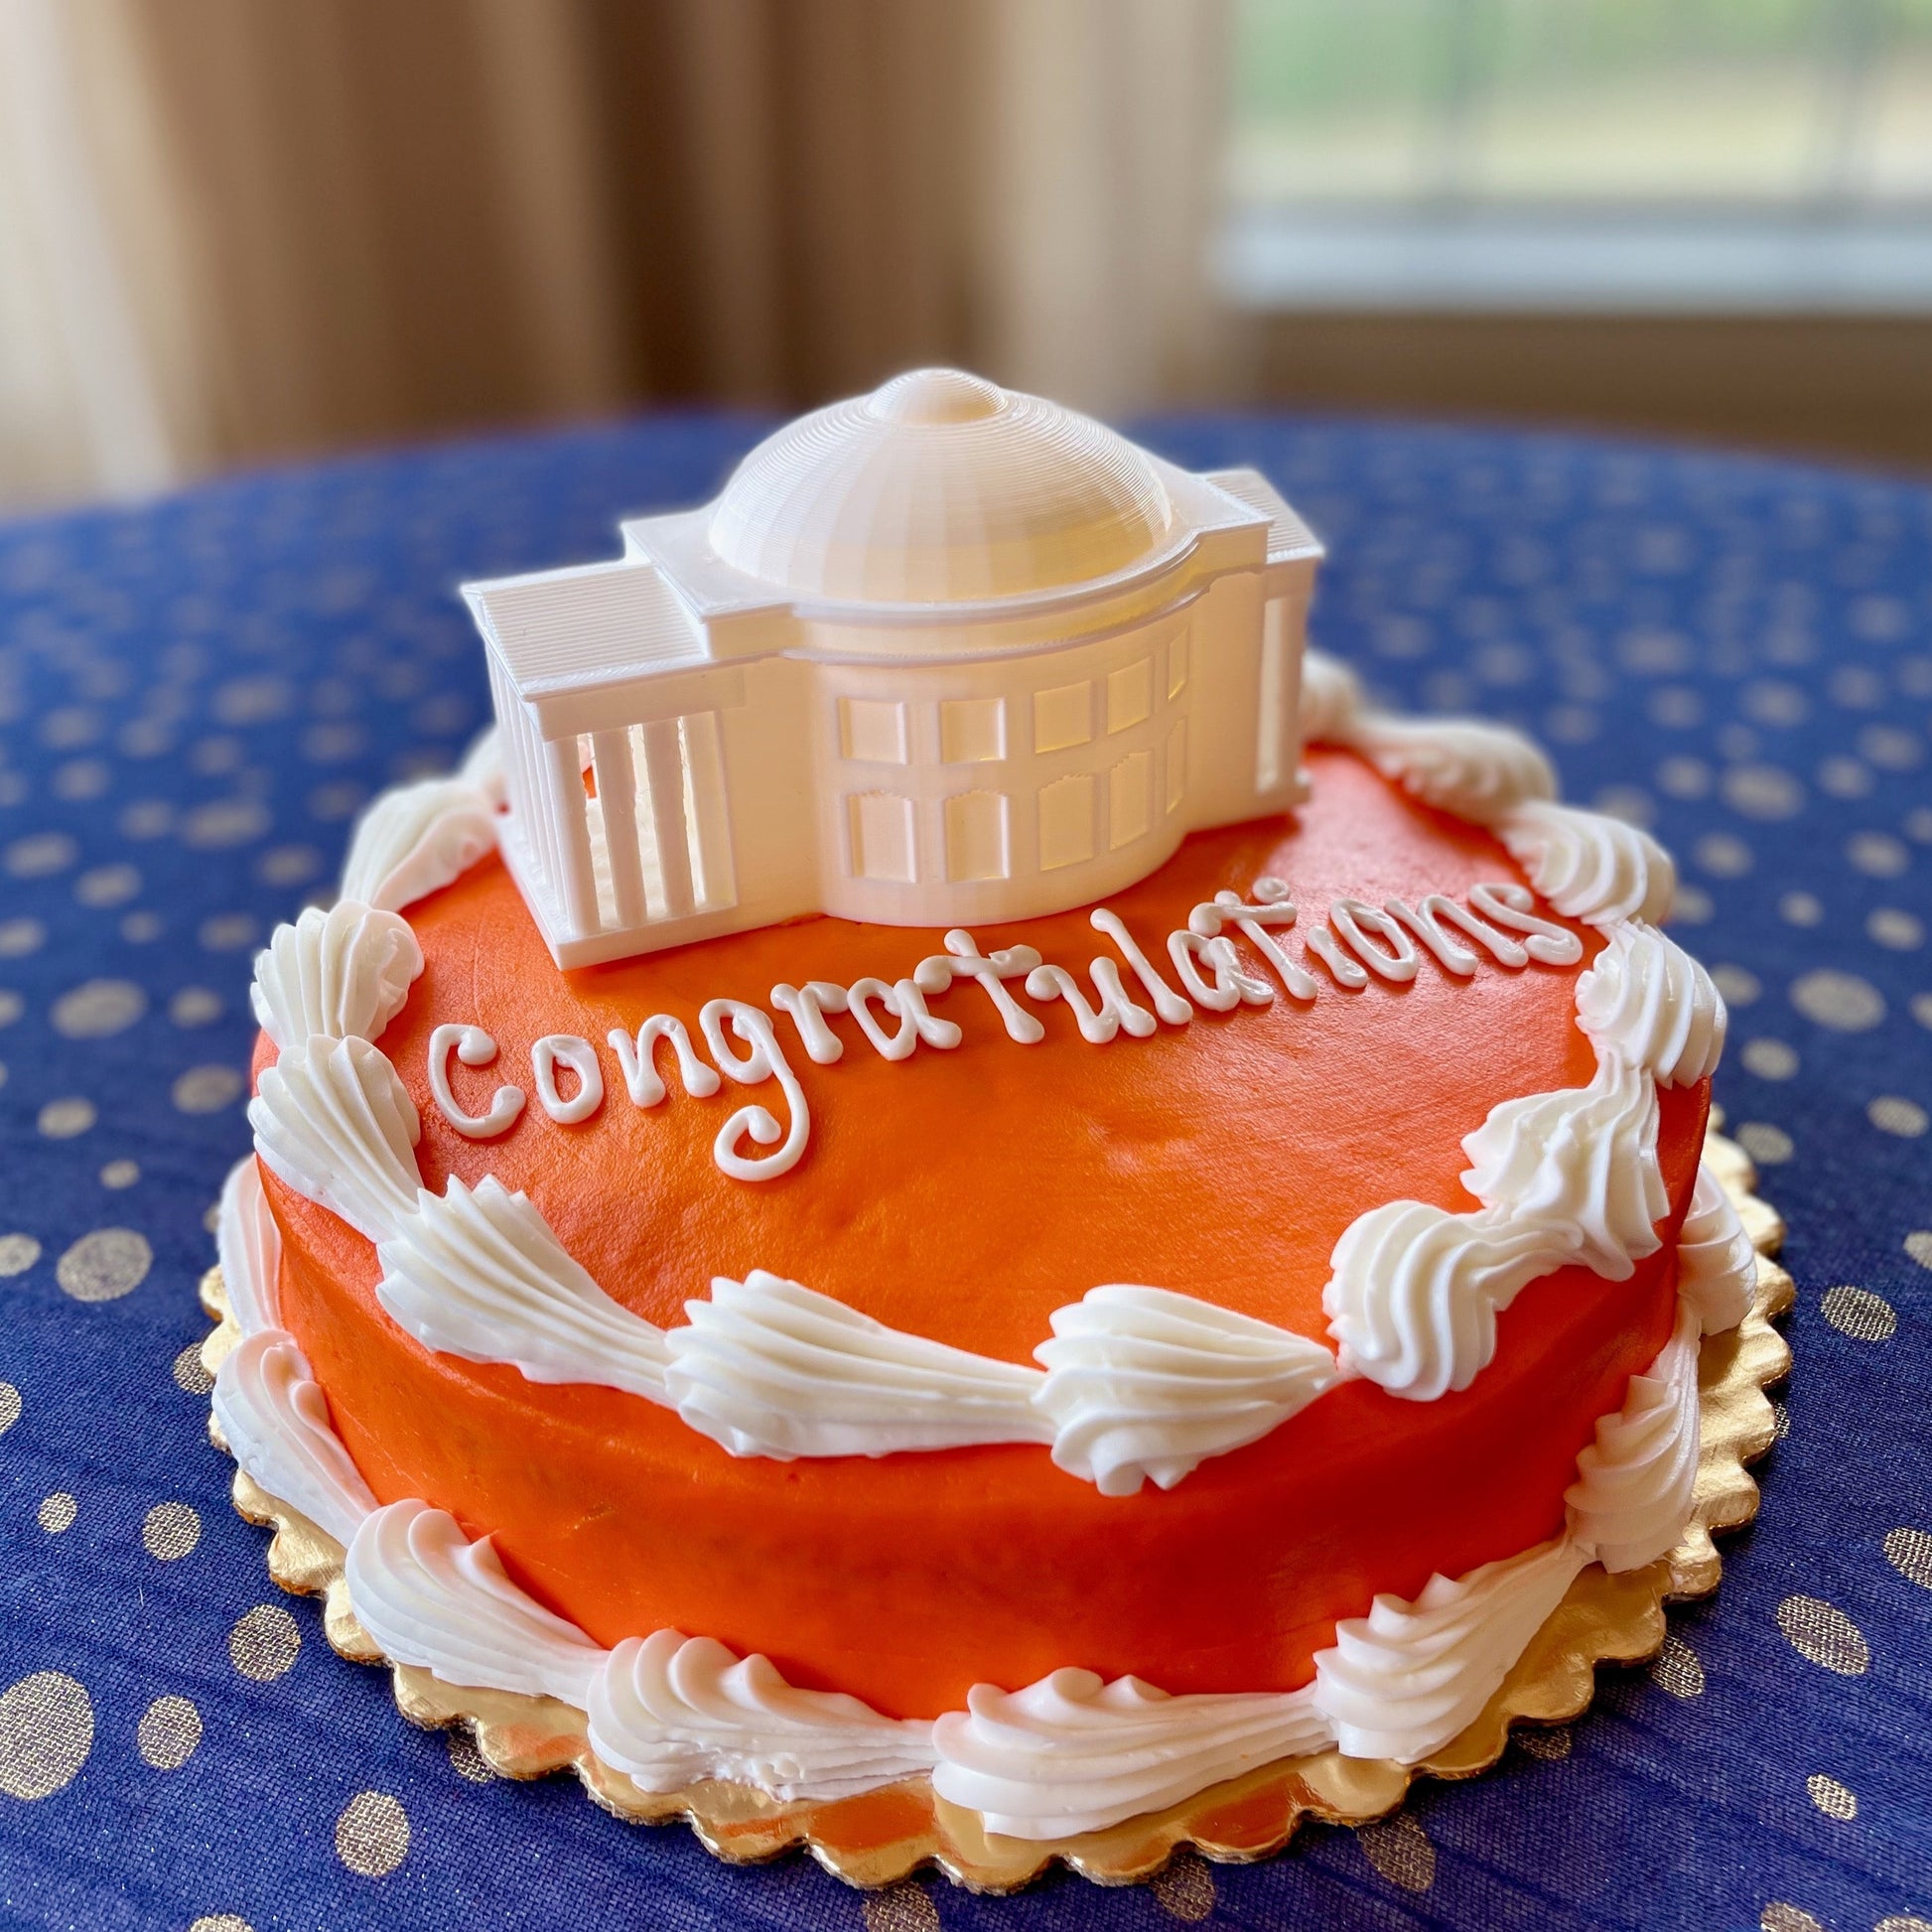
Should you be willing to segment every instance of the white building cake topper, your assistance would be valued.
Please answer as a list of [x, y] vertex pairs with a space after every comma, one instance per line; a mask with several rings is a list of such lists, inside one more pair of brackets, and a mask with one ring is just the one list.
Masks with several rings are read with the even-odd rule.
[[1279, 811], [1302, 798], [1298, 703], [1306, 618], [1320, 546], [1258, 472], [1184, 473], [1074, 412], [953, 370], [920, 370], [796, 421], [752, 451], [711, 506], [624, 523], [622, 559], [466, 586], [485, 643], [507, 773], [506, 861], [560, 966], [577, 967], [816, 912], [875, 922], [937, 927], [1000, 922], [1097, 900], [1159, 868], [1188, 832]]

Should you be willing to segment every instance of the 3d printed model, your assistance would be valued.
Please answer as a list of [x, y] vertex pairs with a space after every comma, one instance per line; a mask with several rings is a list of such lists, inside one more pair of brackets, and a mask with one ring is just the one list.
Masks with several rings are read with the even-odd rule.
[[622, 560], [473, 584], [465, 591], [485, 639], [508, 783], [503, 854], [559, 965], [584, 966], [817, 911], [878, 923], [937, 926], [1011, 920], [1096, 900], [1162, 866], [1187, 832], [1281, 810], [1302, 798], [1298, 702], [1306, 617], [1321, 546], [1257, 472], [1188, 475], [1077, 413], [953, 370], [919, 370], [794, 422], [754, 450], [712, 506], [624, 523]]

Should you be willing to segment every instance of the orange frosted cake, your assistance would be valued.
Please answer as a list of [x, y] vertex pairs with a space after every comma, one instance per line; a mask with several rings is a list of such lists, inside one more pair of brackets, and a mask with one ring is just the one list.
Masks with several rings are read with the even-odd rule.
[[1684, 1532], [1698, 1457], [1698, 1339], [1741, 1319], [1755, 1280], [1751, 1246], [1700, 1158], [1725, 1013], [1706, 973], [1661, 932], [1673, 869], [1641, 831], [1562, 805], [1536, 749], [1493, 726], [1381, 718], [1301, 637], [1318, 548], [1259, 477], [1188, 478], [1065, 411], [926, 371], [774, 437], [710, 510], [628, 526], [623, 563], [476, 588], [501, 729], [459, 775], [389, 793], [357, 827], [339, 902], [280, 929], [257, 964], [256, 1147], [223, 1195], [220, 1260], [242, 1342], [220, 1366], [214, 1411], [247, 1474], [343, 1547], [354, 1615], [385, 1655], [453, 1685], [554, 1698], [587, 1715], [590, 1748], [647, 1792], [727, 1778], [784, 1799], [830, 1798], [921, 1777], [1000, 1835], [1054, 1842], [1158, 1808], [1264, 1762], [1321, 1750], [1415, 1763], [1468, 1725], [1583, 1570], [1650, 1565]]

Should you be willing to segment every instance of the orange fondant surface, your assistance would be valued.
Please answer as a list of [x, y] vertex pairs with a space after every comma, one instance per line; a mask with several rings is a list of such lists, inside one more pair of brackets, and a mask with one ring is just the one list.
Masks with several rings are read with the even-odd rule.
[[[711, 1141], [730, 1110], [754, 1100], [784, 1111], [773, 1084], [693, 1101], [678, 1088], [654, 1110], [631, 1105], [604, 1035], [662, 1011], [687, 1021], [713, 996], [763, 1002], [777, 981], [897, 979], [940, 946], [937, 934], [817, 919], [563, 976], [554, 968], [506, 875], [491, 861], [408, 911], [428, 966], [381, 1041], [422, 1111], [425, 1184], [491, 1174], [528, 1192], [571, 1251], [620, 1302], [668, 1326], [714, 1275], [771, 1269], [913, 1332], [1022, 1362], [1048, 1333], [1048, 1313], [1101, 1282], [1140, 1281], [1202, 1297], [1316, 1336], [1333, 1241], [1360, 1211], [1404, 1195], [1465, 1210], [1460, 1141], [1500, 1099], [1587, 1081], [1595, 1059], [1574, 1021], [1576, 967], [1452, 978], [1427, 958], [1411, 986], [1344, 993], [1325, 978], [1312, 1006], [1283, 1000], [1097, 1047], [1081, 1040], [1064, 1006], [1036, 1004], [1046, 1039], [1011, 1042], [985, 991], [962, 981], [932, 1005], [965, 1030], [961, 1046], [886, 1063], [843, 1018], [844, 1059], [815, 1067], [783, 1020], [777, 1034], [808, 1097], [812, 1139], [798, 1169], [774, 1182], [735, 1182], [712, 1162]], [[1305, 1681], [1336, 1618], [1554, 1534], [1577, 1450], [1668, 1336], [1675, 1286], [1669, 1246], [1620, 1285], [1572, 1268], [1530, 1286], [1501, 1319], [1498, 1358], [1463, 1395], [1414, 1404], [1358, 1382], [1332, 1392], [1259, 1444], [1205, 1463], [1172, 1492], [1108, 1500], [1028, 1447], [792, 1462], [735, 1458], [643, 1399], [429, 1354], [379, 1310], [370, 1244], [267, 1176], [285, 1237], [284, 1317], [308, 1351], [346, 1443], [380, 1499], [424, 1496], [497, 1544], [518, 1579], [605, 1643], [668, 1625], [766, 1653], [794, 1683], [850, 1691], [898, 1716], [957, 1709], [973, 1681], [1019, 1686], [1063, 1663], [1139, 1674], [1173, 1691], [1285, 1688]], [[1416, 807], [1351, 756], [1315, 754], [1313, 801], [1299, 815], [1194, 837], [1162, 873], [1110, 901], [1154, 959], [1195, 902], [1273, 871], [1289, 880], [1307, 927], [1336, 898], [1449, 894], [1521, 874], [1487, 834]], [[429, 1096], [426, 1040], [444, 1021], [482, 1025], [502, 1049], [491, 1067], [452, 1070], [459, 1098], [480, 1113], [500, 1079], [531, 1089], [529, 1045], [544, 1034], [576, 1034], [600, 1045], [608, 1099], [591, 1121], [563, 1128], [531, 1104], [507, 1136], [480, 1145], [455, 1134]], [[1024, 940], [1077, 974], [1111, 947], [1079, 911], [977, 932], [983, 950]], [[1708, 1091], [1663, 1092], [1661, 1155], [1677, 1220], [1694, 1180]]]

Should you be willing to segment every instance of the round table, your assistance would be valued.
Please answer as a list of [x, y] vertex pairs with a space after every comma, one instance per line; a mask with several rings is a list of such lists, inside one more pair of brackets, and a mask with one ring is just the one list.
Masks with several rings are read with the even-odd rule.
[[1326, 419], [1168, 417], [1140, 433], [1189, 469], [1258, 464], [1329, 543], [1312, 633], [1399, 707], [1485, 712], [1536, 733], [1573, 797], [1649, 824], [1681, 859], [1677, 934], [1712, 965], [1732, 1012], [1718, 1099], [1790, 1227], [1796, 1360], [1755, 1529], [1728, 1540], [1720, 1594], [1683, 1612], [1650, 1669], [1602, 1673], [1595, 1707], [1571, 1728], [1519, 1737], [1495, 1772], [1464, 1785], [1424, 1784], [1400, 1817], [1360, 1833], [1312, 1827], [1268, 1864], [1218, 1869], [1188, 1857], [1150, 1886], [1105, 1893], [1060, 1872], [1015, 1900], [975, 1899], [934, 1878], [862, 1897], [796, 1856], [754, 1871], [717, 1865], [684, 1829], [625, 1829], [561, 1780], [515, 1790], [493, 1780], [467, 1742], [410, 1730], [392, 1711], [385, 1676], [335, 1658], [313, 1602], [281, 1597], [226, 1494], [230, 1464], [207, 1445], [195, 1283], [211, 1258], [209, 1204], [243, 1148], [251, 952], [334, 875], [355, 810], [384, 783], [449, 766], [488, 715], [482, 651], [453, 587], [465, 579], [616, 554], [619, 515], [706, 498], [763, 426], [745, 418], [687, 416], [255, 474], [134, 508], [89, 510], [0, 527], [0, 1919], [19, 1925], [313, 1932], [349, 1926], [1155, 1927], [1168, 1923], [1916, 1932], [1932, 1919], [1932, 1481], [1924, 1390], [1932, 1373], [1932, 487], [1895, 478], [1604, 439]]

